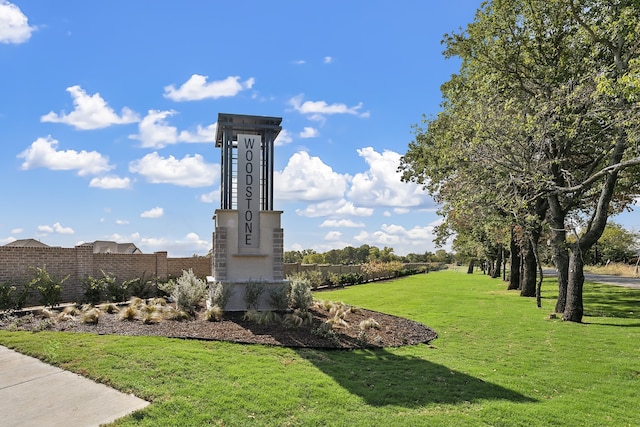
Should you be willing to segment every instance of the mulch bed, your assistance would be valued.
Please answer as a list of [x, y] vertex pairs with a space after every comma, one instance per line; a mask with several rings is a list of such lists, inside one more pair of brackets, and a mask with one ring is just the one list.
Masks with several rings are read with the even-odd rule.
[[[160, 336], [172, 338], [210, 340], [304, 348], [329, 348], [346, 349], [396, 347], [430, 342], [437, 337], [437, 333], [423, 324], [403, 318], [359, 308], [349, 312], [345, 318], [347, 325], [334, 328], [335, 334], [323, 334], [319, 332], [319, 326], [328, 319], [328, 311], [315, 306], [309, 310], [313, 317], [313, 324], [287, 328], [280, 324], [268, 325], [259, 325], [254, 322], [243, 319], [244, 312], [225, 312], [222, 321], [213, 322], [202, 319], [198, 315], [195, 319], [182, 321], [166, 320], [153, 324], [146, 324], [139, 320], [128, 321], [119, 319], [118, 314], [101, 313], [97, 324], [84, 323], [79, 320], [62, 320], [48, 319], [36, 313], [17, 315], [0, 312], [0, 329], [11, 330], [38, 331], [47, 330], [130, 336]], [[380, 327], [361, 332], [360, 321], [374, 318]]]

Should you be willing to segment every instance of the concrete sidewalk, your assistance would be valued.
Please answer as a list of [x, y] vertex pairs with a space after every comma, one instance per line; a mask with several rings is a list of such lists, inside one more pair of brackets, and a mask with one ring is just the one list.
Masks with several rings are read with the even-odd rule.
[[136, 410], [146, 407], [149, 403], [132, 395], [128, 395], [75, 374], [44, 363], [34, 358], [26, 356], [0, 345], [0, 427], [22, 426], [96, 426], [111, 422]]

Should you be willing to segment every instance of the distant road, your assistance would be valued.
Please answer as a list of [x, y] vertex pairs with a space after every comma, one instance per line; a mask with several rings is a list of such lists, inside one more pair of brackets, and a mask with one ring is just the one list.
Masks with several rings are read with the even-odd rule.
[[[624, 277], [609, 275], [605, 275], [584, 273], [585, 280], [593, 282], [607, 284], [629, 288], [640, 289], [640, 278]], [[555, 270], [546, 269], [543, 272], [544, 277], [555, 276], [556, 274]]]

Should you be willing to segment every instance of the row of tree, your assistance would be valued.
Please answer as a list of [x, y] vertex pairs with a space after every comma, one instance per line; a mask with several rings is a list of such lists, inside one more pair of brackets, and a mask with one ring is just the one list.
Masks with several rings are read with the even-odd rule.
[[441, 112], [415, 127], [415, 136], [401, 162], [402, 180], [420, 183], [441, 203], [445, 222], [438, 230], [440, 240], [455, 234], [454, 248], [460, 253], [495, 259], [510, 252], [510, 286], [518, 286], [524, 296], [536, 295], [536, 280], [542, 281], [538, 246], [546, 230], [558, 274], [559, 295], [556, 310], [567, 321], [581, 322], [583, 315], [582, 294], [586, 256], [603, 234], [609, 216], [628, 208], [640, 191], [640, 3], [636, 0], [487, 0], [478, 10], [473, 21], [461, 32], [444, 36], [445, 56], [461, 59], [460, 71], [442, 86], [443, 101]]
[[340, 249], [333, 249], [323, 253], [319, 253], [311, 249], [307, 249], [300, 251], [284, 251], [284, 263], [318, 264], [351, 265], [370, 263], [368, 262], [384, 262], [399, 261], [405, 263], [432, 262], [451, 263], [454, 256], [441, 249], [436, 251], [436, 253], [426, 252], [423, 254], [418, 254], [412, 253], [402, 256], [394, 254], [394, 249], [390, 247], [385, 247], [381, 249], [375, 246], [364, 244], [357, 248], [350, 246]]

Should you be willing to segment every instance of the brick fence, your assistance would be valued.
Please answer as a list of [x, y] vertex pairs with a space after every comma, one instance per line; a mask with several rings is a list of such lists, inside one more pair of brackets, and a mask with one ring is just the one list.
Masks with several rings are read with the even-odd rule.
[[69, 275], [68, 279], [63, 283], [62, 300], [66, 302], [83, 300], [84, 292], [82, 286], [83, 280], [89, 276], [102, 277], [102, 272], [116, 278], [119, 282], [142, 277], [164, 279], [181, 276], [183, 270], [192, 269], [196, 276], [203, 278], [211, 273], [211, 259], [206, 257], [168, 258], [166, 252], [156, 252], [152, 254], [127, 254], [93, 253], [93, 244], [84, 244], [72, 248], [50, 247], [41, 248], [0, 246], [0, 283], [11, 281], [14, 285], [20, 286], [34, 278], [31, 268], [41, 267], [54, 278], [61, 279]]

